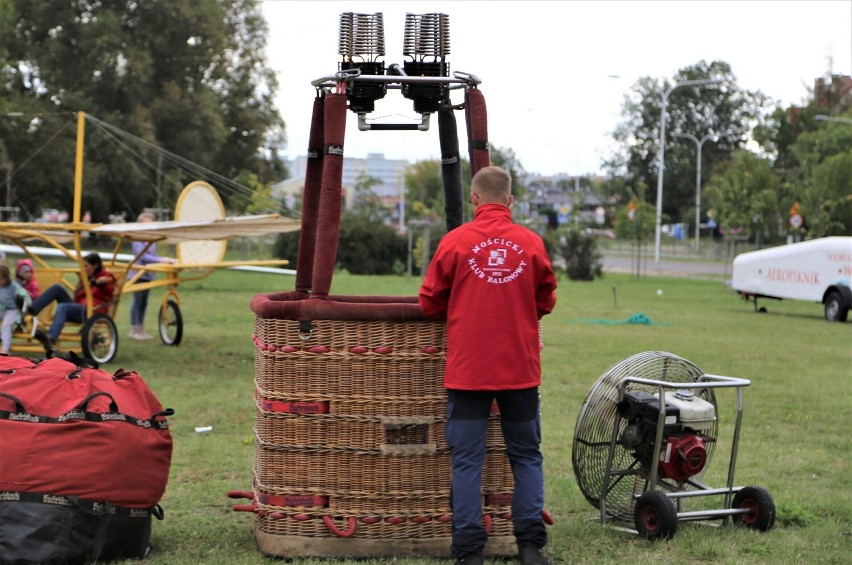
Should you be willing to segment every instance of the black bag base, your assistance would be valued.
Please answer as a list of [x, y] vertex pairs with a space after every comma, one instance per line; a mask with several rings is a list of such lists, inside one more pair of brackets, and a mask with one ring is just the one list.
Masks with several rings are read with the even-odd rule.
[[158, 505], [151, 509], [131, 509], [64, 496], [17, 492], [0, 492], [0, 565], [78, 565], [122, 559], [143, 558], [150, 552], [151, 516], [162, 519], [162, 510]]

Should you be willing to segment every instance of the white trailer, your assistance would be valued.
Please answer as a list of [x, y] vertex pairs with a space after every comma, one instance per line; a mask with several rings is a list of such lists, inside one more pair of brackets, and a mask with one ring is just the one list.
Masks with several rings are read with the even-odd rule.
[[766, 312], [765, 308], [757, 308], [757, 298], [801, 300], [824, 304], [825, 318], [830, 321], [846, 321], [849, 310], [852, 306], [852, 237], [827, 237], [738, 255], [733, 261], [732, 288], [745, 299], [754, 301], [755, 311]]

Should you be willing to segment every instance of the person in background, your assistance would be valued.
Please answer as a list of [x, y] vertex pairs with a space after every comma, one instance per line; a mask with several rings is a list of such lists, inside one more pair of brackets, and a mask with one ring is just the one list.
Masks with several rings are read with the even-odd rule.
[[[144, 321], [150, 289], [146, 289], [132, 294], [132, 300], [130, 312], [131, 326], [129, 337], [139, 340], [145, 340], [153, 338], [144, 330]], [[161, 256], [157, 253], [156, 244], [152, 244], [146, 248], [148, 242], [134, 241], [131, 248], [135, 258], [135, 263], [142, 266], [152, 264], [161, 263], [172, 264], [177, 263], [175, 259]], [[137, 222], [152, 222], [155, 218], [150, 212], [143, 212], [137, 218]], [[144, 271], [135, 282], [145, 282], [153, 280], [154, 272]], [[129, 275], [132, 280], [137, 271], [131, 271]]]
[[539, 393], [541, 379], [539, 322], [543, 316], [551, 312], [555, 304], [556, 277], [542, 240], [536, 233], [512, 222], [511, 176], [500, 167], [481, 168], [471, 182], [471, 199], [474, 209], [474, 219], [443, 236], [429, 265], [419, 293], [419, 302], [425, 316], [447, 319], [447, 353], [444, 382], [448, 395], [446, 437], [451, 454], [452, 555], [458, 565], [483, 565], [487, 534], [482, 521], [482, 472], [486, 456], [486, 434], [491, 407], [495, 399], [500, 413], [501, 428], [514, 479], [511, 515], [521, 565], [551, 565], [541, 550], [548, 540], [543, 519], [544, 483], [542, 464]]
[[2, 325], [0, 325], [0, 354], [6, 355], [10, 352], [12, 335], [12, 329], [15, 324], [20, 322], [21, 313], [18, 304], [19, 299], [25, 307], [30, 304], [30, 297], [26, 290], [16, 281], [12, 280], [10, 269], [4, 263], [0, 267], [0, 308], [2, 308]]
[[34, 267], [32, 262], [29, 258], [25, 258], [18, 261], [16, 265], [16, 279], [20, 286], [24, 288], [28, 294], [31, 300], [35, 300], [40, 295], [40, 287], [35, 275]]
[[[82, 281], [80, 281], [75, 289], [73, 299], [62, 284], [54, 284], [41, 294], [32, 304], [29, 310], [35, 316], [51, 302], [56, 301], [57, 305], [48, 334], [39, 329], [35, 331], [34, 337], [44, 345], [46, 351], [50, 351], [58, 339], [63, 327], [67, 321], [82, 323], [85, 319], [87, 312], [86, 304], [87, 300]], [[109, 304], [113, 299], [116, 288], [116, 280], [113, 274], [105, 269], [99, 254], [93, 252], [84, 257], [83, 265], [91, 288], [93, 307], [93, 313], [108, 313]]]

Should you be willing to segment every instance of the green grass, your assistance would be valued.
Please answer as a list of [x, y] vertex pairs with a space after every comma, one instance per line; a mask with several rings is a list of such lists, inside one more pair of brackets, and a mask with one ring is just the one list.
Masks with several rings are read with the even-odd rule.
[[[847, 563], [852, 555], [852, 483], [848, 422], [852, 419], [852, 325], [824, 322], [821, 305], [793, 302], [767, 302], [768, 314], [757, 314], [720, 282], [662, 278], [631, 279], [627, 276], [611, 275], [589, 284], [561, 280], [556, 311], [544, 320], [543, 426], [548, 510], [555, 516], [548, 552], [556, 563]], [[596, 379], [610, 366], [631, 354], [651, 350], [669, 351], [693, 362], [706, 372], [750, 379], [753, 384], [745, 390], [745, 413], [735, 484], [760, 484], [771, 492], [779, 509], [776, 528], [765, 535], [733, 527], [719, 529], [683, 522], [674, 540], [654, 544], [600, 525], [576, 485], [571, 463], [572, 434], [581, 402]], [[231, 512], [227, 491], [250, 489], [253, 454], [253, 352], [250, 337], [253, 319], [248, 303], [254, 294], [293, 289], [293, 277], [221, 271], [204, 280], [181, 286], [185, 339], [177, 348], [127, 339], [129, 299], [122, 307], [118, 320], [122, 340], [117, 359], [106, 369], [131, 368], [143, 375], [164, 405], [177, 410], [170, 420], [175, 446], [170, 482], [162, 503], [167, 519], [154, 523], [154, 551], [145, 562], [152, 565], [241, 564], [269, 563], [255, 547], [249, 514]], [[402, 277], [361, 277], [337, 273], [331, 291], [338, 294], [416, 294], [419, 280]], [[720, 443], [708, 467], [707, 483], [723, 487], [728, 458], [724, 440], [733, 429], [733, 392], [719, 392]], [[357, 561], [411, 565], [436, 565], [449, 560], [401, 558]], [[587, 323], [591, 320], [622, 321], [639, 312], [651, 318], [652, 325]], [[152, 292], [148, 332], [153, 330], [158, 291]], [[196, 434], [194, 426], [214, 426], [211, 433]], [[318, 564], [328, 560], [302, 559], [297, 563]]]

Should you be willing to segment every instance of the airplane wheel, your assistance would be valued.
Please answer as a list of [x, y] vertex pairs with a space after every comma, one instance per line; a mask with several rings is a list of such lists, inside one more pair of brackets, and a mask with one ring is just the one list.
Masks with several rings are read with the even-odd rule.
[[182, 317], [178, 304], [172, 300], [168, 300], [165, 305], [161, 306], [158, 317], [159, 323], [159, 333], [162, 342], [167, 345], [177, 346], [181, 343], [183, 326]]
[[103, 313], [97, 313], [86, 320], [81, 332], [81, 345], [84, 356], [89, 358], [100, 364], [108, 363], [114, 359], [118, 348], [118, 333], [114, 321], [107, 315]]

